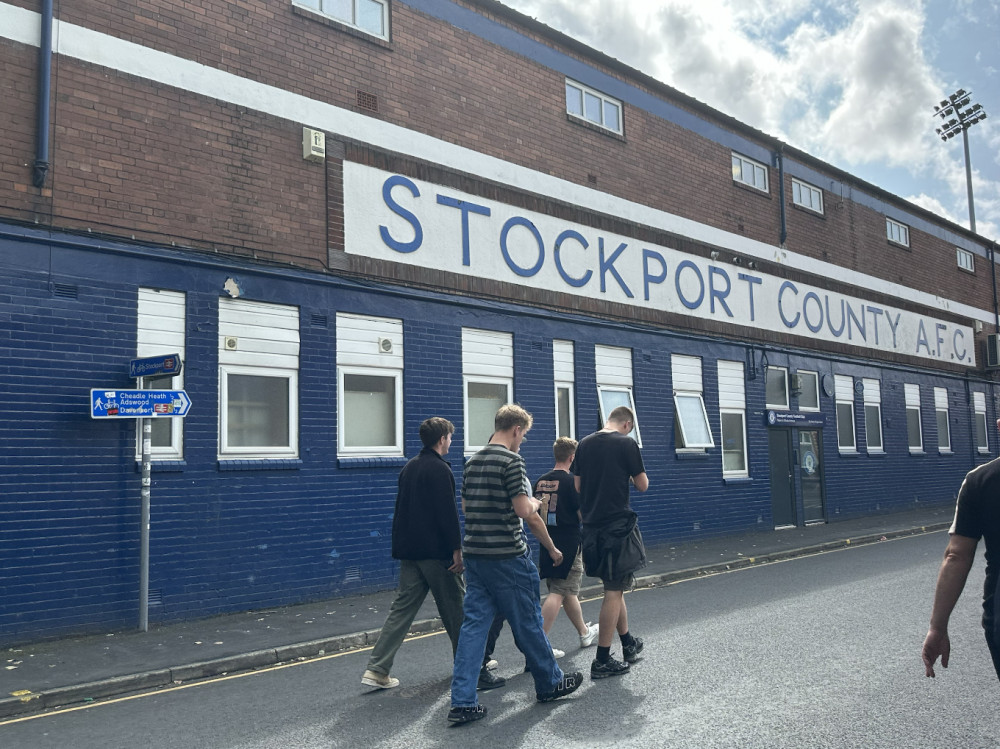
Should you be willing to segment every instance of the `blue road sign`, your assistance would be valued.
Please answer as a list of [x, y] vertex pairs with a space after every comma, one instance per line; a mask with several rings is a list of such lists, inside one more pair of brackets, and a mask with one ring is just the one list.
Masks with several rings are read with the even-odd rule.
[[133, 378], [169, 375], [177, 375], [181, 369], [181, 359], [178, 353], [155, 356], [130, 360], [129, 369], [129, 376]]
[[91, 417], [95, 419], [104, 418], [136, 418], [183, 417], [187, 415], [191, 402], [184, 390], [127, 390], [93, 389], [90, 391], [91, 405]]

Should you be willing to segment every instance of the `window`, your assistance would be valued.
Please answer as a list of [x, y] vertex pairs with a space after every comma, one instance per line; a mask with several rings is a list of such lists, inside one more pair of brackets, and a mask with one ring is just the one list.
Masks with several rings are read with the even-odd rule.
[[804, 411], [820, 411], [819, 396], [819, 380], [817, 372], [798, 370], [795, 376], [795, 389], [797, 392], [799, 410]]
[[553, 345], [553, 361], [555, 392], [556, 420], [556, 437], [566, 437], [575, 438], [574, 349], [574, 344], [570, 341], [554, 340]]
[[513, 380], [513, 342], [511, 333], [462, 328], [462, 336], [465, 442], [465, 454], [471, 454], [485, 446], [493, 433], [496, 412], [503, 405], [512, 402]]
[[967, 251], [960, 248], [956, 248], [957, 256], [957, 264], [959, 268], [974, 273], [975, 271], [974, 256], [972, 252]]
[[856, 452], [854, 405], [854, 385], [852, 376], [835, 375], [835, 389], [838, 447], [841, 452]]
[[865, 422], [866, 442], [868, 453], [880, 453], [884, 451], [881, 420], [881, 409], [880, 380], [865, 378], [863, 382], [863, 395]]
[[823, 197], [822, 190], [799, 180], [792, 178], [792, 195], [793, 203], [800, 206], [821, 214], [824, 213], [823, 204]]
[[768, 192], [767, 168], [761, 164], [738, 154], [732, 153], [732, 170], [733, 180], [753, 187], [764, 192]]
[[294, 0], [295, 4], [312, 9], [343, 23], [383, 39], [388, 39], [389, 6], [387, 0]]
[[914, 384], [904, 384], [904, 394], [907, 423], [908, 446], [911, 453], [918, 453], [923, 452], [921, 411], [919, 386]]
[[585, 120], [603, 128], [618, 134], [622, 134], [622, 103], [582, 84], [566, 79], [566, 104], [568, 114]]
[[403, 337], [402, 320], [338, 313], [336, 319], [338, 403], [338, 456], [400, 456], [404, 455], [403, 434], [402, 380], [403, 368]]
[[787, 373], [787, 368], [781, 367], [773, 367], [769, 366], [766, 370], [765, 381], [765, 407], [787, 410], [789, 407]]
[[675, 444], [678, 449], [700, 449], [715, 447], [703, 400], [702, 369], [702, 358], [673, 354], [671, 358], [672, 382], [674, 394], [675, 415], [674, 419], [675, 431]]
[[909, 247], [909, 232], [907, 226], [888, 218], [887, 217], [886, 222], [888, 240], [897, 244], [904, 246]]
[[988, 453], [989, 451], [985, 393], [980, 392], [973, 392], [974, 408], [975, 435], [977, 451], [981, 453]]
[[726, 361], [719, 360], [718, 365], [718, 383], [722, 450], [723, 476], [748, 476], [746, 447], [744, 366], [742, 362]]
[[948, 394], [947, 389], [936, 387], [934, 389], [935, 410], [938, 438], [938, 448], [940, 452], [945, 453], [951, 452], [948, 399]]
[[299, 315], [296, 307], [225, 298], [219, 302], [219, 361], [220, 419], [219, 456], [223, 458], [285, 458], [298, 456], [298, 393]]
[[632, 383], [632, 349], [598, 345], [595, 348], [595, 370], [597, 383], [601, 427], [605, 422], [613, 409], [620, 406], [625, 406], [631, 409], [636, 418], [634, 428], [630, 435], [641, 448], [642, 445], [638, 414], [633, 396]]
[[[136, 359], [178, 353], [183, 363], [185, 356], [185, 293], [166, 291], [149, 288], [139, 288], [137, 302], [137, 338]], [[151, 418], [151, 460], [179, 460], [183, 458], [183, 430], [184, 418], [176, 417]], [[178, 375], [145, 378], [136, 386], [141, 388], [179, 390], [184, 388], [184, 369]], [[137, 419], [136, 459], [141, 459], [142, 445], [141, 428]]]

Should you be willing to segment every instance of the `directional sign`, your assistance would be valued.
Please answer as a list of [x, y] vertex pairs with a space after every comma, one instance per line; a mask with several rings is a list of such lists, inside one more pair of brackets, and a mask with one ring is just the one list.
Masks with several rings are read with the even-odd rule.
[[148, 377], [167, 375], [177, 375], [181, 369], [181, 360], [179, 354], [175, 353], [131, 360], [129, 367], [129, 376], [133, 378]]
[[90, 393], [91, 401], [91, 417], [95, 419], [102, 418], [134, 418], [183, 417], [187, 415], [191, 402], [184, 390], [116, 390], [92, 389]]

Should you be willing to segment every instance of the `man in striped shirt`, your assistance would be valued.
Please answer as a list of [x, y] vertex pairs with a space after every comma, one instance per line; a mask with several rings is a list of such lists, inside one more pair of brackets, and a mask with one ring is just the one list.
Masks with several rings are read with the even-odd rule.
[[468, 723], [486, 717], [486, 707], [479, 704], [476, 690], [490, 626], [497, 611], [507, 619], [517, 644], [524, 654], [533, 677], [538, 701], [547, 702], [569, 694], [577, 689], [582, 681], [582, 673], [564, 674], [557, 664], [543, 626], [539, 598], [540, 581], [537, 569], [530, 556], [520, 520], [526, 523], [557, 564], [562, 561], [562, 553], [555, 547], [537, 510], [541, 504], [532, 497], [523, 458], [517, 452], [533, 421], [531, 414], [519, 406], [508, 404], [499, 409], [495, 417], [495, 431], [488, 444], [466, 462], [462, 488], [462, 503], [465, 520], [463, 551], [467, 589], [464, 605], [464, 617], [455, 658], [448, 721], [454, 724]]

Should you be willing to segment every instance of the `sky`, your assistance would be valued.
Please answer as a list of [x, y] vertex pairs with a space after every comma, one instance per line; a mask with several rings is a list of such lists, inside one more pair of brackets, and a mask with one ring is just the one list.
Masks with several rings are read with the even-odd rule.
[[505, 4], [782, 141], [964, 227], [970, 226], [962, 136], [943, 142], [934, 130], [943, 124], [932, 108], [960, 88], [967, 90], [989, 115], [969, 129], [977, 234], [1000, 241], [1000, 0], [574, 0], [501, 0]]

